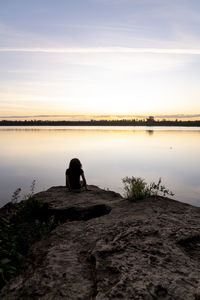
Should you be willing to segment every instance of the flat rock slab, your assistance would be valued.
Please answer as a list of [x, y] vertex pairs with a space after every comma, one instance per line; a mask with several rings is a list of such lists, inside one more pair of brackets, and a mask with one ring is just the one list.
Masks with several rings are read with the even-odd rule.
[[59, 186], [53, 187], [47, 190], [48, 191], [41, 192], [36, 194], [37, 197], [40, 198], [50, 205], [51, 208], [58, 209], [64, 209], [72, 207], [87, 207], [91, 205], [100, 204], [109, 204], [109, 205], [114, 201], [121, 199], [122, 199], [121, 195], [112, 191], [109, 191], [101, 189], [96, 186], [92, 185], [88, 186], [88, 191], [83, 190], [71, 192], [67, 190], [65, 186]]
[[2, 290], [1, 299], [11, 300], [16, 299], [22, 300], [37, 299], [47, 300], [60, 299], [84, 300], [91, 299], [101, 300], [106, 299], [142, 299], [146, 300], [165, 299], [196, 300], [200, 299], [200, 208], [162, 197], [152, 198], [134, 202], [127, 201], [118, 194], [110, 191], [105, 191], [90, 185], [90, 191], [78, 193], [68, 193], [64, 187], [54, 187], [37, 195], [49, 204], [51, 209], [60, 211], [72, 208], [81, 210], [101, 205], [111, 208], [107, 213], [92, 217], [87, 220], [67, 221], [53, 230], [48, 237], [33, 245], [29, 254], [29, 264], [24, 272], [14, 279]]

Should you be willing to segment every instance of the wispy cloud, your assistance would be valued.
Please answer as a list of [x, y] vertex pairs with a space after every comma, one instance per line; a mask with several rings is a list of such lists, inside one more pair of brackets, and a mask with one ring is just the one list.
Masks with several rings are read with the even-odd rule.
[[98, 25], [80, 24], [68, 24], [63, 26], [63, 24], [60, 24], [56, 26], [54, 24], [54, 27], [59, 27], [67, 29], [75, 29], [79, 30], [88, 29], [93, 31], [97, 30], [98, 32], [101, 31], [111, 31], [109, 32], [116, 31], [123, 31], [132, 32], [138, 30], [136, 31], [143, 29], [143, 27], [134, 25], [135, 26], [130, 26], [119, 23], [114, 23], [112, 24], [107, 24], [101, 25], [103, 24]]
[[181, 119], [196, 118], [200, 118], [200, 114], [173, 114], [169, 115], [156, 115], [157, 118], [174, 118]]
[[17, 118], [21, 119], [19, 118], [46, 118], [53, 117], [51, 118], [60, 117], [58, 118], [62, 117], [66, 117], [64, 118], [70, 117], [68, 118], [75, 117], [83, 117], [86, 115], [56, 115], [54, 114], [50, 115], [42, 114], [40, 115], [22, 115], [6, 116], [0, 116], [1, 120], [2, 118], [6, 119], [10, 119], [10, 118], [12, 119]]
[[[108, 119], [112, 118], [115, 119], [138, 118], [145, 118], [149, 116], [147, 115], [125, 115], [127, 114], [121, 115], [114, 115], [110, 114], [96, 115], [76, 114], [42, 114], [38, 115], [20, 115], [0, 116], [0, 119], [23, 119], [44, 118], [63, 118], [71, 120], [86, 120], [97, 119], [95, 120], [102, 119]], [[161, 115], [156, 115], [154, 116], [155, 118], [164, 119], [162, 118], [169, 119], [183, 119], [200, 118], [200, 114], [165, 114]]]
[[200, 49], [180, 48], [173, 48], [175, 49], [169, 48], [141, 48], [109, 47], [102, 47], [74, 48], [4, 48], [0, 47], [0, 52], [24, 52], [53, 53], [70, 53], [74, 54], [79, 53], [77, 54], [84, 53], [88, 54], [91, 53], [125, 53], [129, 54], [133, 53], [146, 54], [173, 54], [194, 55], [200, 55]]

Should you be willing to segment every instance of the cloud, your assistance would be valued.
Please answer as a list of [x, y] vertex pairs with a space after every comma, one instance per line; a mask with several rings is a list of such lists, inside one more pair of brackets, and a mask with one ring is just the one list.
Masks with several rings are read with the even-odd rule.
[[141, 48], [109, 47], [99, 47], [77, 48], [4, 48], [0, 47], [0, 52], [23, 52], [54, 53], [69, 53], [74, 54], [79, 53], [77, 54], [104, 53], [102, 54], [109, 53], [118, 53], [129, 54], [133, 53], [146, 54], [174, 54], [193, 55], [200, 55], [200, 49], [196, 49], [184, 48], [180, 49], [176, 48], [173, 49], [169, 48]]
[[59, 24], [59, 27], [67, 29], [76, 29], [80, 30], [87, 29], [94, 31], [94, 30], [101, 31], [108, 31], [112, 32], [113, 31], [118, 31], [116, 32], [122, 31], [133, 32], [133, 31], [142, 29], [144, 28], [138, 25], [130, 26], [129, 26], [119, 23], [112, 23], [110, 24], [103, 24], [105, 25], [99, 24], [94, 25], [84, 24], [66, 24], [68, 25]]
[[[64, 115], [56, 114], [42, 114], [40, 115], [22, 115], [4, 116], [0, 116], [1, 119], [13, 119], [20, 118], [18, 119], [25, 118], [52, 118], [50, 117], [55, 118], [86, 118], [84, 117], [93, 118], [109, 118], [113, 116], [108, 114], [102, 115], [94, 115], [76, 114], [68, 114]], [[125, 115], [121, 116], [118, 117], [125, 117]]]
[[200, 118], [200, 114], [172, 114], [170, 115], [157, 115], [154, 117], [161, 118], [175, 118], [179, 119], [178, 118], [182, 119], [195, 118]]
[[[133, 0], [90, 0], [92, 2], [97, 3], [103, 5], [101, 4], [112, 5], [118, 5], [133, 4], [133, 2]], [[147, 0], [134, 0], [135, 2], [134, 4], [139, 3], [145, 2]]]
[[51, 114], [53, 115], [49, 115], [43, 114], [45, 115], [23, 115], [7, 116], [0, 116], [0, 118], [10, 119], [11, 118], [43, 118], [47, 117], [45, 118], [54, 117], [83, 117], [86, 115], [57, 115]]
[[[102, 119], [108, 119], [113, 118], [113, 119], [117, 118], [121, 119], [132, 118], [145, 118], [149, 116], [147, 115], [125, 115], [127, 114], [121, 115], [114, 115], [110, 114], [100, 115], [96, 115], [76, 114], [78, 115], [72, 114], [62, 114], [64, 115], [56, 114], [41, 114], [39, 115], [20, 115], [4, 116], [0, 116], [0, 119], [21, 119], [46, 118], [67, 118], [71, 120], [84, 120], [97, 119], [95, 120]], [[200, 118], [200, 114], [166, 114], [164, 115], [154, 115], [155, 118], [159, 118], [160, 119], [164, 118], [169, 119], [173, 118], [181, 119]]]

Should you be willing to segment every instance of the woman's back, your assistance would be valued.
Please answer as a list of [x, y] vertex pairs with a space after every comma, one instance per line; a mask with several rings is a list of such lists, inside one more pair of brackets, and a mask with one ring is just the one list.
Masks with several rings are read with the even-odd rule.
[[83, 174], [83, 170], [79, 168], [80, 169], [76, 168], [68, 168], [66, 171], [66, 175], [68, 175], [69, 179], [69, 181], [71, 189], [80, 189], [81, 187], [80, 180], [80, 176]]

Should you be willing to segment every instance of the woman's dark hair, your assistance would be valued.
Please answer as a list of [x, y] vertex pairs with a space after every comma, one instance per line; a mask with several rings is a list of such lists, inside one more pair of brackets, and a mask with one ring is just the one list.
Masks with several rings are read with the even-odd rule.
[[82, 167], [82, 165], [79, 159], [78, 158], [74, 158], [70, 161], [69, 168], [70, 169], [81, 169]]

